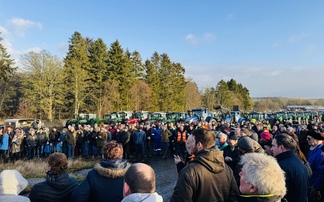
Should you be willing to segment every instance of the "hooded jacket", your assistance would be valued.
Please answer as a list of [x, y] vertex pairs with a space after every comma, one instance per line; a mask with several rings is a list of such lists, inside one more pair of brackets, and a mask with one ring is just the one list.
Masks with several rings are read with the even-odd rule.
[[155, 192], [156, 193], [134, 193], [127, 196], [121, 201], [124, 202], [136, 202], [134, 201], [141, 202], [163, 202], [163, 200], [162, 196], [161, 196]]
[[120, 202], [123, 198], [123, 193], [124, 177], [125, 173], [130, 166], [130, 165], [126, 160], [120, 159], [105, 159], [98, 163], [94, 167], [88, 174], [85, 180], [81, 183], [77, 189], [75, 189], [72, 195], [72, 201], [78, 202], [95, 201], [101, 202], [99, 201]]
[[46, 180], [37, 184], [34, 185], [29, 195], [31, 202], [58, 202], [58, 201], [62, 202], [66, 202], [70, 201], [73, 190], [78, 186], [78, 181], [74, 178], [70, 178], [68, 173], [56, 174], [52, 174], [49, 172], [46, 176]]
[[16, 170], [5, 170], [1, 172], [0, 177], [0, 201], [7, 202], [30, 202], [29, 198], [23, 196], [19, 196], [20, 193], [27, 187], [28, 183], [26, 179]]
[[216, 201], [220, 202], [225, 201], [237, 201], [237, 197], [239, 193], [231, 168], [225, 164], [222, 152], [218, 148], [213, 147], [213, 148], [206, 150], [199, 151], [194, 159], [185, 167], [181, 171], [170, 202], [190, 202], [192, 201], [197, 202]]

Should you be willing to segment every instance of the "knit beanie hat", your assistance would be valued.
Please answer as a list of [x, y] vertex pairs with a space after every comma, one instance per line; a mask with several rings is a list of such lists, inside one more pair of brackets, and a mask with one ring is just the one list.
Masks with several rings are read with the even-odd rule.
[[236, 132], [230, 132], [229, 136], [228, 134], [228, 139], [233, 140], [238, 140], [238, 138], [236, 134], [234, 133]]
[[238, 142], [238, 147], [246, 152], [253, 152], [254, 150], [253, 144], [253, 140], [249, 137], [245, 136], [247, 137], [241, 137]]
[[16, 170], [5, 170], [0, 173], [0, 194], [8, 194], [17, 195], [21, 192], [27, 187], [28, 183], [28, 181]]
[[261, 138], [267, 140], [267, 141], [271, 139], [271, 134], [268, 132], [262, 132], [260, 135]]

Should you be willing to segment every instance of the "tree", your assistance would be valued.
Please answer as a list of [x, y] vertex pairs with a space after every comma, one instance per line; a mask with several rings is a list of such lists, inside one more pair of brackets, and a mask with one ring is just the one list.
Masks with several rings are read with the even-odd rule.
[[151, 96], [152, 92], [148, 84], [143, 80], [139, 80], [138, 82], [134, 84], [129, 93], [130, 97], [131, 101], [132, 99], [131, 105], [131, 109], [136, 111], [147, 110], [150, 108], [151, 104]]
[[91, 87], [92, 90], [91, 99], [90, 99], [96, 107], [96, 109], [98, 117], [102, 117], [103, 113], [104, 103], [104, 96], [103, 92], [105, 87], [105, 81], [107, 81], [108, 77], [109, 71], [107, 63], [108, 57], [107, 47], [106, 45], [100, 37], [99, 39], [90, 44], [89, 51], [89, 61], [91, 65], [90, 65], [88, 70], [90, 78], [89, 78], [92, 84]]
[[90, 69], [90, 64], [88, 56], [88, 51], [89, 43], [83, 38], [79, 32], [75, 32], [72, 36], [69, 41], [69, 46], [67, 55], [64, 59], [64, 71], [66, 76], [65, 79], [65, 83], [67, 86], [67, 99], [69, 103], [74, 109], [74, 114], [78, 114], [80, 109], [85, 104], [85, 100], [89, 97], [91, 92], [89, 89], [91, 85], [91, 81], [89, 79], [89, 74], [86, 70]]
[[[12, 59], [10, 59], [10, 55], [8, 54], [6, 48], [2, 45], [4, 44], [0, 43], [0, 79], [2, 79], [6, 81], [7, 82], [12, 75], [13, 77], [14, 72], [16, 71], [17, 67], [14, 67], [14, 60]], [[3, 40], [0, 36], [0, 42]], [[1, 31], [0, 33], [1, 35]]]
[[209, 87], [207, 87], [207, 89], [206, 87], [202, 93], [202, 100], [203, 106], [211, 110], [212, 110], [215, 105], [217, 104], [215, 88]]
[[51, 55], [48, 51], [42, 50], [40, 53], [30, 52], [22, 56], [21, 57], [21, 62], [24, 68], [25, 72], [25, 78], [23, 82], [25, 102], [28, 103], [33, 103], [31, 108], [34, 113], [42, 114], [44, 113], [46, 117], [45, 119], [52, 121], [54, 117], [55, 106], [56, 107], [63, 104], [64, 97], [63, 72], [63, 63], [58, 57]]
[[186, 83], [184, 90], [185, 98], [185, 106], [184, 110], [187, 111], [191, 109], [201, 107], [202, 101], [200, 93], [199, 93], [197, 84], [191, 79], [189, 79]]
[[173, 63], [170, 59], [166, 53], [159, 55], [156, 51], [151, 58], [152, 59], [145, 62], [145, 72], [146, 74], [145, 79], [148, 84], [152, 90], [152, 111], [180, 111], [184, 110], [184, 94], [185, 80], [184, 76], [185, 70], [179, 63]]

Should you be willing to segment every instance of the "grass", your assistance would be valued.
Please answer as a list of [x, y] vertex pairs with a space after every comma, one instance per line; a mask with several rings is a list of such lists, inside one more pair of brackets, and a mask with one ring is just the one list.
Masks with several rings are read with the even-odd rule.
[[[27, 161], [19, 160], [14, 163], [0, 164], [0, 171], [10, 169], [15, 169], [19, 171], [25, 179], [26, 178], [44, 178], [46, 174], [47, 167], [48, 167], [46, 159], [33, 159], [35, 160]], [[84, 177], [80, 175], [74, 175], [73, 172], [79, 171], [85, 169], [93, 168], [94, 164], [98, 162], [98, 160], [96, 159], [86, 159], [79, 158], [72, 160], [68, 159], [68, 171], [71, 175], [71, 177], [75, 177], [78, 181], [82, 181]]]

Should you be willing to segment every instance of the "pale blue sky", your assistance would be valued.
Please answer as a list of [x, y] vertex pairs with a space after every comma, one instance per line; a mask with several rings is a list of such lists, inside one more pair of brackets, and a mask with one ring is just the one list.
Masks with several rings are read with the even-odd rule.
[[227, 80], [232, 78], [249, 89], [251, 97], [266, 97], [271, 96], [313, 98], [324, 98], [322, 91], [324, 87], [323, 77], [324, 73], [324, 1], [274, 0], [270, 1], [252, 0], [221, 1], [215, 0], [196, 1], [190, 0], [182, 1], [178, 0], [152, 1], [136, 0], [104, 1], [58, 0], [54, 1], [34, 0], [0, 0], [0, 27], [2, 42], [14, 59], [19, 60], [20, 55], [32, 50], [37, 51], [44, 49], [62, 58], [66, 55], [68, 40], [75, 31], [80, 32], [83, 37], [102, 38], [108, 47], [117, 39], [125, 50], [137, 51], [141, 54], [143, 62], [151, 57], [155, 51], [168, 54], [172, 61], [180, 63], [186, 68], [186, 76], [193, 78], [201, 90], [206, 87], [215, 87], [221, 79]]

